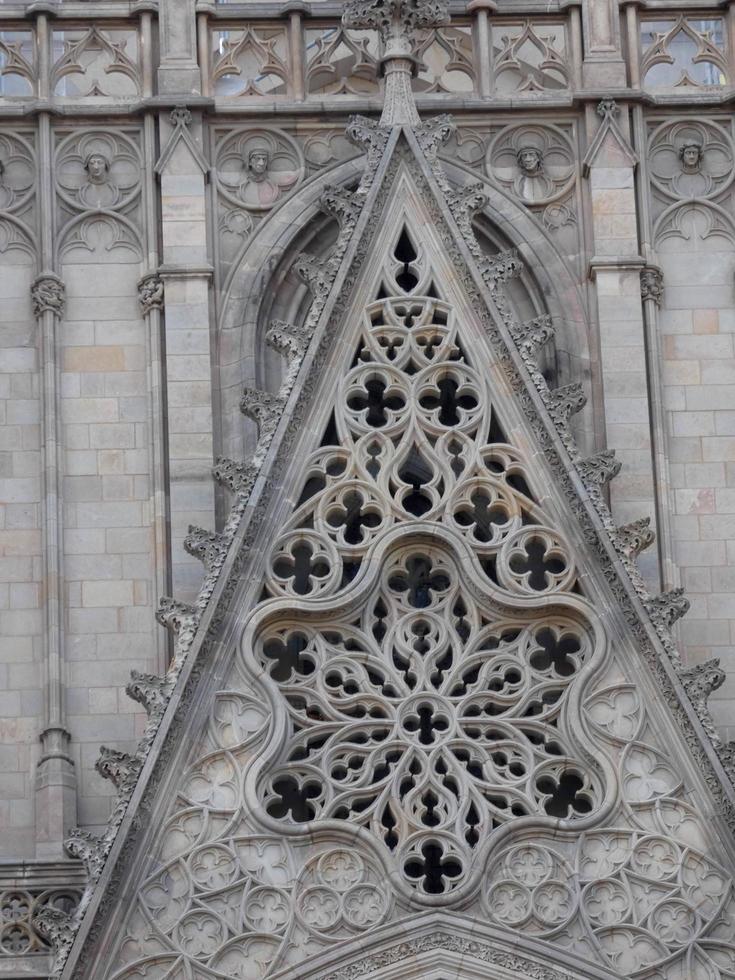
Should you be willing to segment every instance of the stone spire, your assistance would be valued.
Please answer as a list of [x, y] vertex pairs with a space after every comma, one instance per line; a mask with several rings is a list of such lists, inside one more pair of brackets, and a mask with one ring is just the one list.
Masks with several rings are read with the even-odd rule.
[[420, 122], [411, 85], [411, 77], [416, 74], [418, 61], [414, 53], [417, 29], [430, 28], [448, 23], [449, 18], [446, 0], [350, 0], [345, 6], [342, 18], [343, 26], [362, 29], [373, 28], [380, 32], [383, 48], [381, 66], [385, 79], [384, 107], [380, 123], [384, 126], [404, 125], [418, 127]]

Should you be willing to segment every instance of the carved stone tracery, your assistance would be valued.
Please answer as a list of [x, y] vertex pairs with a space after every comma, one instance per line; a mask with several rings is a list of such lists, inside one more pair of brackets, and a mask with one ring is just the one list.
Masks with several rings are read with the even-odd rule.
[[[162, 834], [157, 867], [142, 885], [110, 978], [130, 980], [143, 965], [185, 963], [204, 974], [265, 978], [405, 914], [417, 904], [455, 908], [514, 934], [559, 944], [611, 975], [680, 979], [691, 964], [712, 964], [734, 954], [721, 925], [734, 907], [730, 877], [710, 851], [707, 829], [686, 799], [687, 788], [668, 760], [647, 708], [583, 592], [569, 545], [535, 498], [533, 473], [524, 454], [505, 439], [502, 416], [456, 308], [440, 296], [428, 252], [406, 228], [384, 261], [378, 297], [365, 308], [353, 357], [335, 391], [334, 420], [303, 469], [302, 496], [271, 550], [262, 601], [252, 615], [225, 688], [217, 692], [200, 752], [181, 781]], [[584, 402], [579, 386], [547, 396], [562, 422]], [[518, 333], [519, 343], [549, 340], [549, 325], [543, 318]], [[301, 351], [307, 339], [276, 323], [279, 348]], [[647, 536], [641, 525], [629, 546], [635, 551]], [[693, 696], [713, 679], [691, 678]], [[614, 463], [606, 457], [594, 466], [608, 475]]]

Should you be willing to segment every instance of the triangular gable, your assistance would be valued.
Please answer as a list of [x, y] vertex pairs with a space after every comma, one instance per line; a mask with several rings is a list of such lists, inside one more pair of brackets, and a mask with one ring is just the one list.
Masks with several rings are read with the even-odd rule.
[[584, 175], [588, 176], [592, 167], [599, 163], [600, 157], [607, 156], [602, 165], [611, 166], [625, 165], [633, 169], [638, 164], [638, 158], [616, 119], [621, 111], [613, 99], [603, 99], [598, 106], [598, 113], [601, 117], [602, 121], [583, 159], [582, 166]]
[[209, 174], [209, 165], [190, 132], [191, 118], [191, 111], [185, 106], [177, 106], [171, 111], [170, 118], [173, 129], [154, 168], [155, 174], [163, 175], [170, 166], [176, 154], [183, 152], [195, 165], [206, 178]]
[[[626, 976], [668, 959], [680, 970], [731, 955], [726, 932], [731, 899], [725, 827], [733, 822], [728, 785], [690, 706], [676, 694], [677, 672], [661, 652], [673, 599], [652, 603], [653, 626], [630, 557], [647, 537], [643, 527], [616, 534], [599, 491], [616, 468], [608, 455], [580, 462], [566, 422], [583, 401], [575, 388], [550, 393], [531, 363], [534, 347], [549, 337], [546, 323], [512, 327], [498, 285], [515, 260], [485, 259], [471, 233], [470, 215], [480, 202], [476, 189], [454, 195], [435, 167], [436, 129], [400, 137], [369, 129], [377, 178], [355, 197], [332, 197], [343, 220], [339, 271], [304, 260], [301, 271], [316, 287], [314, 344], [302, 362], [303, 387], [271, 396], [246, 392], [243, 409], [261, 422], [261, 472], [222, 461], [219, 476], [241, 495], [224, 539], [197, 539], [214, 569], [198, 609], [169, 607], [165, 617], [191, 644], [151, 751], [131, 769], [138, 781], [63, 976], [128, 977], [145, 967], [161, 977], [247, 976], [235, 964], [288, 967], [281, 951], [295, 943], [299, 957], [421, 904], [461, 902], [473, 914], [553, 943], [563, 925], [565, 945]], [[381, 765], [405, 767], [409, 805], [366, 802], [379, 815], [363, 819], [359, 792], [344, 812], [334, 783], [351, 770], [342, 745], [326, 806], [302, 773], [277, 788], [250, 760], [260, 752], [277, 767], [301, 763], [323, 773], [339, 722], [305, 717], [299, 751], [278, 700], [293, 665], [335, 656], [343, 671], [355, 650], [368, 700], [391, 702], [388, 668], [408, 683], [418, 668], [385, 661], [380, 635], [423, 606], [416, 589], [457, 600], [450, 613], [453, 654], [434, 664], [442, 679], [461, 667], [460, 650], [471, 644], [475, 674], [452, 679], [471, 695], [479, 683], [479, 721], [459, 722], [454, 695], [426, 675], [398, 742], [414, 740], [412, 753]], [[477, 759], [458, 756], [465, 794], [434, 782], [419, 796], [430, 753], [423, 742], [456, 725], [507, 735], [493, 760], [486, 744]], [[340, 499], [309, 515], [303, 465], [290, 460], [303, 440], [311, 442], [310, 468], [336, 448], [363, 468], [359, 528], [348, 528], [353, 486], [326, 470]], [[361, 430], [360, 412], [382, 412], [389, 430], [417, 371], [425, 372], [428, 431], [397, 449]], [[402, 372], [380, 354], [400, 339], [413, 344], [396, 304], [411, 304], [404, 284], [424, 275], [418, 325], [445, 373], [431, 381], [431, 363]], [[353, 540], [341, 543], [361, 560], [351, 572], [334, 541], [320, 554], [318, 532], [341, 509], [350, 538], [379, 526], [382, 511], [370, 497], [370, 464], [400, 514], [362, 553]], [[326, 399], [337, 368], [372, 376], [351, 429], [325, 423]], [[271, 680], [259, 691], [256, 652], [268, 629], [294, 629], [294, 615], [312, 630], [306, 640], [275, 636], [259, 667]], [[268, 523], [286, 533], [267, 574], [260, 557]], [[289, 541], [309, 545], [300, 587], [288, 592], [289, 572], [301, 561]], [[507, 709], [528, 672], [536, 677], [524, 713]], [[277, 344], [303, 357], [304, 339], [282, 324]], [[247, 611], [262, 599], [230, 672], [226, 670]], [[369, 597], [385, 610], [378, 632], [361, 621]], [[123, 951], [116, 903], [122, 890], [131, 905]], [[142, 700], [170, 693], [141, 678], [134, 693]], [[590, 911], [596, 893], [600, 904], [619, 906], [615, 921]], [[684, 918], [692, 935], [676, 929], [667, 941], [665, 921]], [[441, 449], [447, 458], [442, 475], [426, 465]], [[191, 951], [209, 929], [217, 948]], [[422, 645], [441, 622], [428, 611]], [[395, 237], [402, 221], [417, 259]], [[222, 609], [235, 592], [230, 618], [221, 626]], [[279, 730], [262, 713], [270, 698]], [[379, 477], [394, 451], [393, 477]], [[639, 674], [642, 655], [655, 678]], [[382, 308], [389, 323], [370, 319]]]

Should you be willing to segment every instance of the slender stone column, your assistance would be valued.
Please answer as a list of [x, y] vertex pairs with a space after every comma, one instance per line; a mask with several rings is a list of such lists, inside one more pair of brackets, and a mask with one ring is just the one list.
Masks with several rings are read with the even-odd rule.
[[621, 49], [619, 22], [619, 10], [617, 0], [584, 0], [582, 12], [585, 57], [583, 67], [584, 85], [592, 89], [601, 87], [610, 88], [626, 86], [626, 71]]
[[639, 0], [623, 0], [621, 6], [625, 5], [628, 63], [628, 76], [630, 88], [639, 89], [641, 85], [639, 55], [639, 31], [638, 6]]
[[496, 12], [497, 4], [492, 0], [471, 0], [466, 11], [475, 15], [475, 52], [478, 68], [478, 82], [479, 94], [484, 97], [489, 97], [493, 90], [493, 72], [492, 43], [490, 23], [490, 14]]
[[[607, 447], [615, 450], [624, 467], [610, 486], [610, 504], [616, 521], [622, 525], [641, 517], [657, 517], [650, 422], [651, 408], [646, 369], [646, 337], [640, 290], [640, 273], [645, 263], [640, 254], [637, 225], [634, 174], [637, 160], [628, 140], [627, 121], [613, 100], [603, 100], [597, 110], [602, 120], [585, 159], [585, 170], [589, 179], [594, 241], [594, 256], [590, 264], [590, 274], [596, 286], [600, 343], [600, 360]], [[656, 553], [651, 550], [640, 557], [641, 574], [658, 590], [658, 571]]]
[[582, 69], [584, 57], [582, 35], [582, 16], [581, 12], [582, 0], [573, 0], [568, 4], [569, 10], [570, 38], [574, 88], [581, 89], [583, 84]]
[[304, 55], [303, 15], [309, 10], [303, 0], [291, 0], [284, 11], [289, 14], [289, 35], [290, 81], [292, 88], [291, 95], [297, 101], [303, 101], [306, 96], [304, 66]]
[[41, 751], [35, 777], [36, 835], [36, 854], [38, 858], [51, 859], [65, 857], [63, 841], [68, 829], [76, 824], [76, 777], [74, 763], [69, 754], [70, 734], [66, 726], [64, 667], [64, 614], [62, 560], [61, 430], [57, 330], [64, 313], [65, 297], [64, 283], [53, 269], [53, 190], [51, 169], [52, 139], [50, 116], [43, 112], [39, 117], [39, 212], [47, 218], [41, 222], [40, 243], [41, 272], [32, 285], [32, 305], [39, 329], [42, 418], [42, 502], [44, 574], [44, 665], [45, 685], [44, 728], [40, 735]]
[[661, 587], [664, 592], [680, 586], [680, 575], [672, 550], [672, 539], [671, 516], [675, 511], [666, 443], [664, 388], [661, 370], [663, 359], [661, 350], [658, 314], [663, 299], [663, 274], [657, 266], [645, 266], [640, 273], [640, 283], [645, 325], [648, 383], [651, 412], [650, 424], [655, 483], [656, 522], [658, 531], [657, 542], [661, 572]]
[[156, 167], [161, 183], [161, 226], [163, 263], [158, 270], [165, 294], [165, 325], [164, 329], [170, 526], [171, 530], [171, 590], [178, 598], [188, 602], [195, 597], [202, 579], [201, 563], [183, 550], [183, 542], [191, 525], [215, 529], [213, 465], [214, 437], [212, 338], [210, 330], [210, 284], [213, 272], [208, 259], [206, 211], [206, 183], [209, 169], [201, 147], [201, 119], [195, 119], [186, 107], [178, 107], [161, 119], [164, 149]]

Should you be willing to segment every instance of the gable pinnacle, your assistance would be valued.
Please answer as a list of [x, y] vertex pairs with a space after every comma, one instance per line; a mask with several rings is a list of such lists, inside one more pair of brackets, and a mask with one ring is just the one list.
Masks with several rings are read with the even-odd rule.
[[342, 16], [342, 23], [345, 28], [373, 28], [379, 31], [384, 48], [380, 64], [385, 77], [384, 107], [380, 123], [384, 126], [405, 125], [418, 128], [420, 122], [411, 85], [411, 78], [416, 73], [418, 62], [414, 52], [417, 30], [421, 28], [432, 28], [448, 23], [449, 19], [446, 0], [348, 0]]

